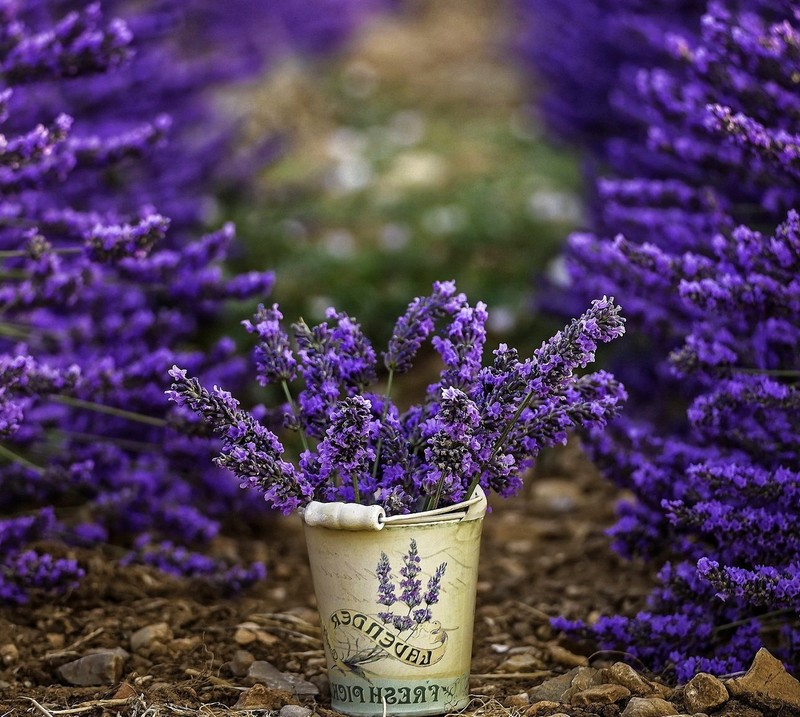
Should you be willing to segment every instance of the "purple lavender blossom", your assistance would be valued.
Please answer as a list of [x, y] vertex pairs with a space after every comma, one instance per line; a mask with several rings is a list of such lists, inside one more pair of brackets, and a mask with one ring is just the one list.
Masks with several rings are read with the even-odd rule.
[[297, 397], [302, 415], [302, 427], [309, 436], [320, 438], [327, 428], [327, 416], [341, 397], [353, 395], [375, 380], [375, 354], [369, 342], [361, 331], [359, 324], [344, 313], [330, 309], [327, 314], [328, 318], [337, 322], [332, 326], [325, 322], [310, 328], [303, 321], [293, 325], [300, 365], [298, 370], [305, 382], [305, 387]]
[[34, 34], [28, 34], [20, 23], [12, 22], [13, 14], [4, 20], [0, 33], [0, 39], [5, 49], [0, 66], [0, 71], [8, 83], [29, 82], [55, 76], [64, 76], [68, 77], [103, 72], [118, 64], [129, 55], [131, 34], [124, 22], [117, 20], [104, 24], [99, 3], [93, 3], [82, 10], [68, 13], [50, 29]]
[[225, 594], [230, 595], [240, 592], [243, 588], [263, 580], [266, 576], [266, 569], [262, 563], [254, 563], [250, 566], [232, 565], [213, 559], [206, 555], [191, 551], [183, 546], [176, 545], [170, 541], [152, 542], [145, 533], [136, 541], [135, 548], [123, 562], [135, 562], [155, 567], [164, 572], [175, 575], [199, 578], [209, 581]]
[[442, 393], [439, 410], [434, 418], [428, 420], [423, 428], [426, 446], [424, 453], [425, 463], [421, 466], [420, 485], [424, 493], [429, 496], [429, 508], [437, 508], [440, 502], [455, 503], [468, 497], [465, 492], [482, 469], [485, 456], [481, 454], [481, 443], [475, 434], [479, 434], [480, 418], [478, 407], [464, 392], [456, 388], [445, 388]]
[[484, 344], [486, 337], [485, 324], [488, 316], [484, 302], [478, 302], [474, 308], [465, 305], [456, 312], [449, 325], [445, 336], [434, 336], [431, 343], [439, 353], [446, 367], [441, 377], [441, 386], [451, 385], [464, 390], [470, 389], [482, 365]]
[[319, 481], [330, 481], [340, 489], [335, 492], [339, 500], [361, 503], [362, 490], [369, 496], [370, 469], [375, 457], [375, 450], [369, 445], [370, 425], [372, 418], [371, 404], [361, 396], [354, 396], [343, 399], [331, 413], [329, 426], [324, 439], [318, 445], [319, 465]]

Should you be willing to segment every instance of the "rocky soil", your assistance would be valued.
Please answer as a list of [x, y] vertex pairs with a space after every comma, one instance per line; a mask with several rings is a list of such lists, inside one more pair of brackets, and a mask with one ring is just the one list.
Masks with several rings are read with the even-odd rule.
[[[222, 598], [201, 584], [174, 579], [145, 567], [118, 567], [105, 550], [78, 553], [89, 574], [82, 588], [55, 602], [5, 610], [0, 615], [0, 715], [120, 715], [124, 716], [278, 714], [282, 717], [336, 716], [331, 709], [320, 632], [299, 518], [270, 520], [259, 537], [221, 542], [220, 551], [238, 551], [243, 559], [263, 558], [269, 566], [268, 580], [236, 598]], [[549, 617], [560, 614], [584, 618], [603, 613], [635, 610], [641, 604], [651, 579], [645, 567], [623, 563], [610, 551], [603, 530], [612, 520], [615, 491], [598, 477], [577, 450], [572, 448], [545, 456], [523, 494], [505, 504], [497, 503], [486, 519], [482, 544], [470, 693], [473, 698], [464, 715], [647, 717], [675, 714], [751, 717], [800, 714], [800, 683], [764, 650], [748, 674], [719, 679], [701, 675], [685, 686], [668, 686], [624, 655], [593, 652], [592, 646], [572, 644], [550, 628]]]

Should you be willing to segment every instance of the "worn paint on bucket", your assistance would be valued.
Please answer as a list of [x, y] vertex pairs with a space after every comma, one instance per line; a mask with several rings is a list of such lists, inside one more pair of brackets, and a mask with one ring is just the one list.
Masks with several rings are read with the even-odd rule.
[[470, 501], [436, 511], [387, 518], [380, 508], [353, 505], [312, 503], [304, 513], [306, 541], [323, 632], [333, 708], [348, 715], [432, 715], [460, 709], [467, 706], [480, 538], [487, 501], [480, 488]]

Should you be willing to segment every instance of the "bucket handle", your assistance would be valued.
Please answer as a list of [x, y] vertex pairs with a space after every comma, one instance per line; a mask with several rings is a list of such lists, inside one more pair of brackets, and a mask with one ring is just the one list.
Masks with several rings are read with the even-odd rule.
[[401, 526], [432, 522], [470, 520], [482, 516], [486, 509], [486, 496], [479, 485], [470, 499], [453, 505], [418, 513], [391, 516], [387, 516], [383, 507], [375, 505], [369, 506], [352, 503], [311, 501], [302, 512], [304, 522], [309, 526], [317, 526], [332, 529], [356, 531], [377, 531], [388, 525]]

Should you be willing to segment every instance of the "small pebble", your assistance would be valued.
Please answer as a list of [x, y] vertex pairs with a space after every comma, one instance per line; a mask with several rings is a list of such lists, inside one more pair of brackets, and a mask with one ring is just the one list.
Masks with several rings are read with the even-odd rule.
[[517, 708], [527, 707], [530, 703], [529, 695], [525, 692], [521, 692], [510, 696], [506, 699], [507, 706]]
[[542, 662], [531, 654], [515, 654], [508, 658], [497, 667], [497, 672], [506, 673], [520, 673], [529, 672], [542, 669]]
[[253, 630], [239, 626], [234, 633], [234, 640], [237, 645], [243, 646], [248, 645], [254, 642], [258, 639], [256, 632]]
[[756, 654], [755, 658], [748, 672], [743, 677], [727, 680], [726, 686], [730, 694], [749, 703], [758, 703], [768, 701], [782, 703], [795, 710], [800, 710], [800, 682], [786, 671], [782, 663], [767, 650], [762, 647]]
[[647, 680], [643, 677], [632, 667], [626, 663], [621, 662], [617, 662], [603, 671], [606, 678], [609, 681], [623, 686], [630, 690], [632, 694], [639, 697], [658, 696], [664, 696], [661, 692], [664, 686], [653, 683]]
[[138, 652], [142, 648], [147, 646], [155, 642], [165, 642], [171, 640], [173, 636], [171, 629], [168, 624], [163, 622], [148, 625], [137, 630], [132, 634], [130, 640], [131, 648], [134, 652]]
[[588, 688], [576, 693], [571, 697], [571, 704], [585, 707], [595, 704], [612, 704], [631, 696], [630, 692], [627, 688], [614, 684], [606, 684]]
[[313, 712], [309, 708], [298, 705], [284, 705], [279, 712], [279, 717], [307, 717]]
[[75, 686], [96, 686], [116, 683], [121, 679], [125, 659], [118, 651], [101, 651], [83, 657], [63, 665], [57, 670], [62, 679]]
[[0, 658], [3, 664], [7, 666], [17, 662], [19, 658], [19, 652], [17, 647], [12, 643], [8, 643], [0, 646]]
[[253, 654], [245, 650], [235, 650], [233, 658], [230, 663], [230, 668], [233, 675], [239, 677], [246, 676], [254, 660]]
[[541, 700], [531, 705], [526, 712], [526, 717], [537, 717], [541, 714], [547, 712], [560, 706], [559, 702], [548, 700]]
[[711, 674], [701, 672], [694, 676], [686, 685], [684, 691], [684, 699], [688, 708], [694, 713], [707, 712], [715, 710], [725, 704], [729, 698], [728, 690], [722, 682]]
[[270, 646], [280, 642], [280, 638], [273, 634], [263, 630], [257, 630], [255, 634], [257, 639], [259, 643], [266, 646]]
[[588, 658], [584, 656], [576, 654], [557, 644], [553, 644], [548, 646], [551, 657], [557, 664], [568, 667], [575, 667], [588, 666]]
[[65, 644], [65, 636], [60, 633], [47, 633], [46, 638], [48, 642], [53, 649], [58, 650], [63, 648]]
[[198, 635], [193, 637], [187, 637], [174, 639], [168, 642], [168, 647], [177, 652], [186, 652], [194, 649], [198, 647], [202, 644], [202, 638]]
[[286, 699], [290, 697], [287, 693], [273, 690], [270, 689], [261, 684], [256, 684], [251, 687], [240, 695], [238, 700], [234, 706], [234, 710], [254, 710], [259, 709], [276, 710], [279, 705], [283, 705]]
[[660, 698], [652, 698], [632, 697], [625, 708], [622, 713], [622, 717], [665, 717], [669, 715], [674, 715], [678, 712], [673, 704]]

